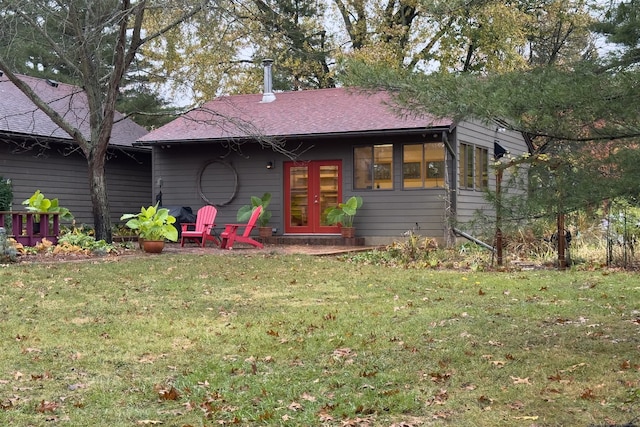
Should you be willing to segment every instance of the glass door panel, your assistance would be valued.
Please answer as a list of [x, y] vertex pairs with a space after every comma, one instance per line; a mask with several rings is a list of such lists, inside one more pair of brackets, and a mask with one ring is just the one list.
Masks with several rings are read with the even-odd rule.
[[319, 198], [318, 198], [320, 217], [320, 226], [328, 226], [326, 222], [326, 216], [325, 211], [328, 207], [337, 206], [338, 202], [339, 174], [339, 167], [336, 165], [322, 165], [319, 169], [319, 173], [320, 183], [318, 192]]
[[302, 166], [294, 166], [289, 169], [290, 192], [289, 193], [289, 206], [288, 227], [306, 227], [309, 225], [308, 210], [309, 201], [308, 182], [309, 176], [308, 169], [308, 165]]
[[312, 161], [308, 162], [293, 162], [285, 163], [285, 220], [285, 233], [339, 233], [339, 228], [334, 225], [327, 225], [325, 211], [328, 207], [337, 205], [341, 197], [341, 161]]

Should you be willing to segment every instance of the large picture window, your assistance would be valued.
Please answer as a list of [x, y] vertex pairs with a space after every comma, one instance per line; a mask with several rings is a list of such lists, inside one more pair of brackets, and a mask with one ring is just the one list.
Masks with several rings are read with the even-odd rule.
[[459, 176], [460, 188], [482, 190], [488, 189], [488, 165], [489, 157], [487, 148], [479, 147], [468, 144], [461, 143], [459, 153]]
[[354, 189], [393, 189], [393, 147], [390, 143], [382, 145], [363, 146], [354, 148]]
[[421, 144], [408, 144], [403, 146], [403, 188], [407, 189], [414, 188], [435, 188], [444, 186], [445, 166], [445, 152], [443, 143], [423, 143]]

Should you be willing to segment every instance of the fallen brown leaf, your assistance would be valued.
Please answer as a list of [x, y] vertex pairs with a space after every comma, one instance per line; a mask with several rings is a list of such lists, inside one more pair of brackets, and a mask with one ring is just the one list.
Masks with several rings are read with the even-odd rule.
[[316, 397], [309, 394], [305, 392], [301, 397], [304, 400], [311, 401], [309, 402], [314, 402], [316, 401]]
[[525, 406], [524, 402], [520, 401], [515, 401], [511, 403], [510, 402], [507, 406], [512, 410], [516, 410], [519, 411], [523, 409]]
[[173, 386], [168, 389], [159, 389], [158, 392], [159, 396], [161, 400], [178, 400], [180, 395], [177, 389], [176, 390]]
[[531, 383], [529, 377], [523, 378], [511, 376], [510, 378], [512, 379], [514, 385], [515, 384], [522, 384], [531, 385]]
[[299, 411], [303, 409], [302, 405], [297, 402], [292, 402], [288, 407], [289, 410], [295, 411]]
[[49, 412], [53, 412], [58, 409], [59, 405], [55, 402], [52, 402], [43, 400], [36, 408], [36, 411], [42, 413]]
[[596, 396], [593, 390], [588, 388], [581, 394], [580, 398], [586, 400], [592, 400], [596, 399]]

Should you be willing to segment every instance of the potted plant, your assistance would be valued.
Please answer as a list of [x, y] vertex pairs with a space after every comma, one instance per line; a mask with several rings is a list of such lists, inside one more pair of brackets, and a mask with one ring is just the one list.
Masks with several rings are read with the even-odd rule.
[[123, 221], [127, 221], [125, 225], [136, 232], [143, 243], [143, 248], [146, 252], [157, 253], [161, 253], [164, 247], [165, 240], [177, 241], [178, 237], [178, 232], [176, 228], [173, 224], [176, 222], [176, 218], [169, 214], [169, 210], [165, 208], [159, 208], [157, 203], [155, 206], [149, 206], [148, 208], [142, 207], [140, 212], [136, 214], [124, 214], [120, 219]]
[[254, 209], [259, 206], [262, 206], [262, 211], [257, 221], [258, 228], [260, 237], [270, 237], [272, 234], [272, 228], [267, 226], [268, 223], [273, 213], [267, 210], [267, 208], [271, 201], [271, 193], [265, 192], [261, 198], [256, 196], [251, 196], [251, 204], [243, 206], [238, 210], [237, 217], [238, 222], [244, 223], [248, 221]]
[[353, 226], [353, 221], [358, 209], [362, 206], [363, 200], [361, 196], [353, 196], [346, 201], [348, 202], [340, 203], [336, 206], [330, 207], [325, 210], [326, 218], [328, 224], [340, 224], [342, 237], [351, 238], [355, 237], [355, 229]]

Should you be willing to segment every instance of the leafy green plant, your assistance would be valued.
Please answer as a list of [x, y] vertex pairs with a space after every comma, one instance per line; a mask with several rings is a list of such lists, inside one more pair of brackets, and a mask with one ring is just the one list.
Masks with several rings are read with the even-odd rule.
[[142, 207], [140, 212], [136, 214], [125, 214], [121, 216], [120, 220], [127, 221], [126, 226], [137, 232], [138, 236], [146, 240], [162, 240], [166, 239], [172, 241], [177, 241], [178, 237], [178, 232], [176, 228], [173, 224], [176, 222], [176, 218], [169, 214], [169, 210], [165, 208], [159, 208], [157, 203], [155, 206], [149, 206], [148, 208]]
[[340, 224], [344, 227], [353, 227], [353, 221], [358, 209], [363, 205], [363, 199], [359, 196], [353, 196], [345, 202], [341, 203], [336, 206], [330, 207], [325, 210], [328, 225], [329, 224]]
[[41, 213], [59, 213], [59, 219], [65, 221], [70, 221], [74, 218], [69, 209], [60, 206], [57, 198], [51, 199], [46, 198], [40, 190], [36, 190], [30, 198], [23, 201], [21, 205], [25, 205], [27, 211]]
[[86, 251], [97, 254], [106, 254], [115, 251], [115, 247], [104, 240], [96, 240], [91, 231], [86, 231], [81, 228], [75, 228], [74, 228], [60, 236], [58, 240], [58, 251], [66, 251], [71, 252], [77, 250]]
[[251, 204], [242, 206], [238, 211], [237, 216], [238, 222], [243, 222], [243, 223], [248, 221], [253, 211], [256, 207], [261, 206], [262, 208], [262, 212], [258, 218], [257, 223], [259, 227], [266, 227], [273, 213], [267, 210], [267, 209], [270, 204], [272, 196], [269, 192], [265, 192], [261, 198], [256, 196], [251, 196]]

